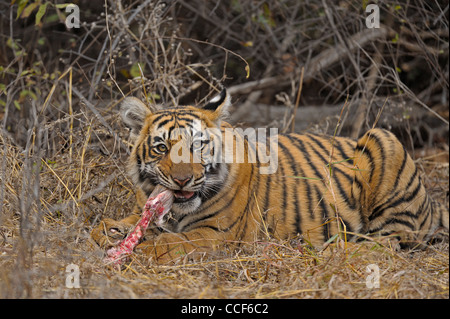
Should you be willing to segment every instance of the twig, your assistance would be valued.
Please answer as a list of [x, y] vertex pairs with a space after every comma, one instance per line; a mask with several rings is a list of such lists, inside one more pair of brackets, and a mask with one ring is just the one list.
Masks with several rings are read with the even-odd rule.
[[87, 146], [88, 146], [91, 135], [91, 131], [92, 121], [91, 122], [88, 126], [86, 134], [86, 138], [82, 151], [81, 155], [80, 170], [79, 188], [78, 195], [78, 200], [80, 200], [81, 199], [82, 189], [83, 168], [84, 164], [85, 154]]
[[69, 95], [68, 93], [69, 111], [70, 120], [69, 131], [69, 158], [70, 162], [72, 161], [73, 145], [73, 126], [74, 120], [72, 104], [72, 72], [72, 66], [68, 69], [70, 70], [69, 75]]
[[299, 87], [298, 90], [296, 100], [294, 107], [292, 116], [293, 116], [292, 124], [291, 128], [291, 132], [294, 132], [295, 128], [295, 119], [296, 113], [299, 103], [301, 95], [303, 83], [304, 71], [304, 67], [302, 67], [301, 71]]

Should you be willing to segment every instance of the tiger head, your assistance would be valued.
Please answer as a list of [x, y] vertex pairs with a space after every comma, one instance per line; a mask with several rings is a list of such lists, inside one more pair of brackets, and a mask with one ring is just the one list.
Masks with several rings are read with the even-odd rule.
[[134, 145], [129, 160], [128, 169], [134, 183], [138, 186], [149, 196], [154, 187], [159, 184], [173, 191], [175, 200], [171, 211], [176, 214], [188, 214], [194, 212], [205, 201], [219, 191], [226, 178], [228, 170], [226, 164], [217, 159], [220, 155], [220, 147], [213, 147], [221, 138], [221, 128], [229, 125], [223, 121], [230, 104], [230, 96], [224, 90], [203, 107], [183, 106], [161, 109], [155, 108], [151, 109], [138, 99], [133, 97], [126, 98], [121, 104], [120, 111], [124, 124], [131, 129], [130, 136]]

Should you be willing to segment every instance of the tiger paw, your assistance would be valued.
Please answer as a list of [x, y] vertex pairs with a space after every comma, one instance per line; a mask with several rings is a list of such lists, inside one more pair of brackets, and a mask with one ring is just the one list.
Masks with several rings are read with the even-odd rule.
[[100, 247], [105, 248], [113, 247], [126, 237], [127, 234], [131, 231], [132, 225], [130, 224], [108, 218], [106, 218], [100, 222], [100, 223], [91, 233], [91, 237]]
[[135, 251], [137, 254], [155, 261], [159, 261], [158, 260], [159, 255], [164, 254], [166, 251], [161, 247], [157, 247], [157, 246], [154, 240], [146, 240], [136, 246]]
[[160, 264], [166, 264], [174, 261], [176, 258], [172, 255], [170, 249], [168, 252], [167, 247], [169, 245], [161, 245], [156, 242], [152, 240], [148, 240], [141, 243], [136, 247], [135, 252], [139, 255], [155, 263]]

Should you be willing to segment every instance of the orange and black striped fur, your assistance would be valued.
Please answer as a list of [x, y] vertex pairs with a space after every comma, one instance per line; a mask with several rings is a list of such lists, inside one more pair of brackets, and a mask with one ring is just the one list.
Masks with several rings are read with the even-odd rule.
[[[273, 174], [260, 174], [260, 168], [267, 164], [246, 162], [240, 163], [193, 162], [193, 150], [191, 146], [190, 162], [173, 163], [169, 154], [176, 142], [203, 147], [219, 136], [210, 135], [209, 140], [195, 140], [195, 137], [180, 135], [176, 141], [170, 139], [170, 132], [176, 129], [185, 128], [190, 131], [195, 120], [207, 128], [220, 128], [220, 133], [231, 126], [223, 121], [231, 101], [225, 90], [203, 108], [187, 106], [151, 111], [139, 99], [129, 98], [121, 104], [121, 114], [125, 124], [129, 126], [135, 143], [129, 162], [128, 170], [137, 188], [137, 213], [121, 221], [106, 219], [91, 234], [101, 246], [107, 246], [122, 238], [138, 219], [141, 208], [157, 183], [174, 191], [175, 202], [164, 223], [155, 227], [138, 248], [150, 256], [164, 261], [197, 251], [203, 252], [229, 242], [250, 242], [267, 235], [282, 239], [294, 238], [299, 235], [315, 246], [321, 245], [336, 234], [346, 234], [346, 238], [358, 238], [357, 234], [396, 235], [403, 243], [420, 243], [428, 241], [438, 229], [444, 228], [448, 233], [449, 221], [448, 208], [434, 200], [427, 194], [414, 162], [394, 135], [382, 129], [372, 129], [356, 142], [348, 138], [324, 136], [312, 134], [294, 134], [278, 135], [278, 168]], [[235, 139], [244, 143], [244, 153], [255, 152], [244, 136], [236, 135]]]

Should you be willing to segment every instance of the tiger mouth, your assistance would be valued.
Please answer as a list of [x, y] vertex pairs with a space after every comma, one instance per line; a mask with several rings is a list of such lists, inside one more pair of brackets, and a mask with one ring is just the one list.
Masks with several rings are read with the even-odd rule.
[[196, 192], [191, 191], [173, 190], [174, 198], [175, 196], [174, 203], [183, 203], [192, 200], [198, 196], [198, 193]]

